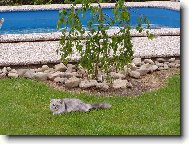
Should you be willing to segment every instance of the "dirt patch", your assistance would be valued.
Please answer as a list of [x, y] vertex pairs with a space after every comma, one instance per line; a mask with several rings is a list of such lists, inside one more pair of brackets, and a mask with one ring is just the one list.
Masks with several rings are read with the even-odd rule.
[[144, 75], [146, 76], [141, 77], [141, 79], [134, 79], [129, 77], [127, 80], [132, 83], [133, 87], [132, 88], [122, 89], [114, 89], [110, 88], [106, 91], [102, 91], [94, 87], [89, 89], [80, 89], [82, 88], [68, 89], [66, 88], [62, 85], [55, 84], [54, 82], [48, 81], [47, 83], [49, 86], [61, 91], [66, 91], [78, 93], [83, 93], [83, 92], [87, 93], [91, 95], [104, 96], [126, 96], [135, 96], [139, 95], [144, 92], [151, 91], [158, 89], [165, 85], [166, 85], [167, 81], [168, 78], [176, 74], [180, 74], [180, 69], [176, 68], [170, 68], [172, 69], [157, 71], [150, 74]]

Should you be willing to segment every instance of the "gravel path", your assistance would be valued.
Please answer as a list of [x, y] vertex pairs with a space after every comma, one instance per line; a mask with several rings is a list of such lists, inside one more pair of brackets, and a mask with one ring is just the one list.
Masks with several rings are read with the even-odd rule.
[[[60, 41], [46, 41], [44, 42], [30, 42], [8, 43], [0, 43], [0, 66], [15, 65], [39, 64], [52, 63], [56, 63], [60, 61], [60, 55], [58, 55], [56, 50], [60, 47], [59, 42]], [[154, 40], [149, 40], [145, 37], [135, 37], [132, 39], [133, 43], [134, 56], [137, 57], [155, 57], [176, 56], [180, 56], [180, 36], [160, 36], [153, 39]], [[79, 58], [78, 54], [74, 54], [72, 58], [74, 60]]]

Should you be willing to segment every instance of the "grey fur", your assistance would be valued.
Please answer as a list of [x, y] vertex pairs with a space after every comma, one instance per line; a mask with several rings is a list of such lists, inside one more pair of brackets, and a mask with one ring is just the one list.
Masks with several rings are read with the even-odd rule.
[[52, 114], [59, 114], [69, 112], [75, 111], [86, 112], [91, 110], [92, 109], [107, 109], [111, 108], [111, 105], [106, 103], [93, 104], [89, 104], [85, 103], [78, 99], [72, 99], [66, 98], [64, 99], [51, 99], [50, 102], [50, 111], [54, 113]]

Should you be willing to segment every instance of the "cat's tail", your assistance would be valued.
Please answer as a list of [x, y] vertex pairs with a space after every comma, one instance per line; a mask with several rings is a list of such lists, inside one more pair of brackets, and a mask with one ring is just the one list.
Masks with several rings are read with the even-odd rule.
[[92, 109], [107, 109], [111, 108], [111, 105], [107, 103], [98, 103], [96, 104], [91, 104]]

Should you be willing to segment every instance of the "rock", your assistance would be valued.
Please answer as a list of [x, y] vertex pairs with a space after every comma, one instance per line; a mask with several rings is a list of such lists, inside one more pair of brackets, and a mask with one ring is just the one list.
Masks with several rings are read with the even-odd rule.
[[164, 67], [158, 67], [158, 70], [164, 70]]
[[171, 58], [167, 61], [170, 62], [171, 62], [171, 63], [175, 61], [175, 58]]
[[56, 77], [61, 77], [63, 74], [63, 72], [54, 72], [56, 73], [49, 74], [47, 78], [48, 79], [53, 81]]
[[67, 79], [68, 78], [64, 78], [56, 77], [54, 80], [54, 82], [61, 84], [64, 84]]
[[165, 59], [163, 58], [157, 58], [156, 60], [160, 63], [166, 62], [165, 61]]
[[84, 77], [81, 75], [83, 74], [81, 74], [77, 72], [76, 71], [75, 77], [80, 78]]
[[13, 73], [17, 73], [18, 72], [14, 69], [10, 69], [12, 70], [8, 72], [11, 73], [9, 72]]
[[140, 66], [141, 64], [141, 58], [135, 58], [132, 60], [132, 64], [133, 62], [136, 66]]
[[63, 63], [59, 63], [61, 64], [58, 64], [54, 66], [56, 72], [57, 71], [64, 72], [68, 69], [67, 68]]
[[149, 71], [148, 69], [137, 69], [136, 71], [140, 73], [141, 77], [142, 76], [146, 75]]
[[76, 72], [80, 75], [82, 75], [82, 77], [87, 77], [87, 71], [83, 68], [78, 68], [80, 69]]
[[76, 67], [74, 66], [76, 65], [71, 64], [67, 64], [67, 68], [66, 72], [74, 72]]
[[150, 72], [152, 72], [151, 66], [152, 65], [148, 63], [143, 65], [140, 67], [140, 69], [135, 70], [140, 73], [141, 76], [143, 76]]
[[165, 62], [163, 63], [168, 65], [169, 63], [170, 62]]
[[154, 64], [154, 62], [150, 59], [144, 59], [144, 63]]
[[32, 70], [27, 70], [23, 76], [23, 77], [32, 79], [33, 77], [34, 79], [35, 74], [36, 73]]
[[67, 68], [72, 67], [74, 70], [76, 67], [76, 66], [72, 64], [67, 64]]
[[156, 65], [152, 65], [151, 68], [152, 72], [157, 70], [158, 68], [158, 66]]
[[0, 68], [0, 74], [4, 73], [3, 72]]
[[175, 64], [180, 64], [180, 60], [175, 60]]
[[114, 79], [121, 79], [125, 78], [125, 75], [123, 74], [118, 73], [114, 72], [110, 72], [110, 76]]
[[48, 68], [50, 69], [43, 71], [46, 73], [51, 73], [51, 74], [55, 72], [53, 68]]
[[17, 73], [19, 77], [21, 77], [26, 73], [27, 69], [17, 69]]
[[8, 72], [5, 66], [2, 70], [3, 73], [7, 74]]
[[139, 79], [140, 77], [140, 73], [136, 71], [131, 71], [130, 73], [129, 71], [129, 76], [134, 78]]
[[10, 69], [12, 68], [8, 67], [6, 68], [8, 72], [12, 70]]
[[129, 72], [131, 72], [131, 69], [127, 67], [129, 66], [125, 65], [124, 68], [124, 73], [121, 74], [125, 74], [123, 75], [128, 76]]
[[44, 81], [47, 80], [48, 74], [43, 72], [37, 72], [39, 73], [35, 73], [34, 77], [35, 79]]
[[[133, 63], [129, 63], [128, 66], [132, 71], [135, 71], [137, 68], [135, 64]], [[142, 62], [140, 65], [137, 66], [141, 66]]]
[[176, 64], [175, 67], [175, 68], [179, 68], [180, 66], [180, 64]]
[[175, 68], [176, 64], [174, 63], [170, 63], [167, 65], [171, 68]]
[[148, 63], [143, 65], [139, 68], [141, 69], [145, 69], [150, 70], [152, 65]]
[[164, 68], [166, 71], [169, 67], [167, 64], [164, 64]]
[[17, 78], [18, 76], [18, 74], [17, 73], [9, 72], [8, 75], [8, 77], [13, 78]]
[[73, 88], [78, 87], [81, 81], [81, 79], [74, 77], [71, 78], [65, 81], [65, 87], [69, 88]]
[[6, 74], [5, 73], [1, 73], [0, 75], [0, 79], [7, 77], [6, 76]]
[[84, 80], [80, 82], [79, 87], [82, 88], [88, 88], [96, 86], [97, 82], [96, 80]]
[[76, 75], [78, 73], [74, 72], [73, 73], [71, 72], [64, 72], [62, 76], [62, 77], [69, 78], [70, 78]]
[[164, 63], [157, 63], [155, 64], [159, 67], [163, 67], [164, 65]]
[[128, 88], [132, 88], [133, 86], [129, 81], [126, 86]]
[[42, 68], [38, 68], [34, 70], [36, 71], [34, 72], [43, 72]]
[[49, 69], [48, 65], [43, 65], [41, 68], [42, 71], [44, 72], [44, 71]]
[[96, 86], [98, 89], [105, 91], [109, 89], [109, 85], [106, 83], [97, 83]]
[[69, 73], [73, 72], [73, 71], [72, 67], [68, 67], [66, 71], [67, 72], [71, 72]]
[[112, 86], [114, 89], [124, 88], [128, 87], [127, 86], [128, 81], [126, 80], [116, 79], [115, 81], [114, 79]]

